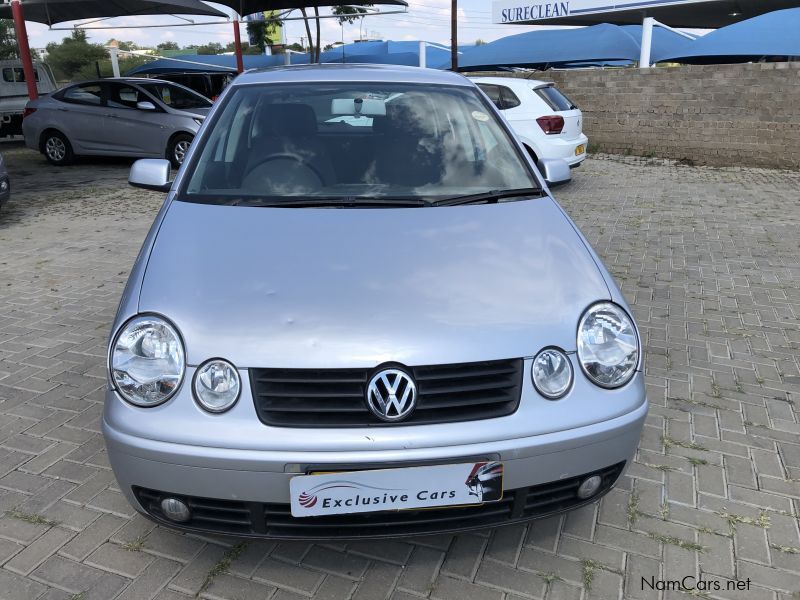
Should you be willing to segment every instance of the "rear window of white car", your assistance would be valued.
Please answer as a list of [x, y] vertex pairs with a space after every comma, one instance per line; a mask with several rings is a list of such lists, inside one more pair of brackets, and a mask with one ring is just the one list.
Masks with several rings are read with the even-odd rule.
[[537, 95], [553, 110], [558, 112], [578, 109], [577, 106], [566, 96], [553, 86], [546, 86], [534, 90]]

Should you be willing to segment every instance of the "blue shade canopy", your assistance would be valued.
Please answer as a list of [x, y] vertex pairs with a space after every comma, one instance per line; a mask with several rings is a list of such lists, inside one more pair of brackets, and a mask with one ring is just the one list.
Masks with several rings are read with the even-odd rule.
[[[188, 73], [197, 72], [204, 72], [237, 73], [236, 57], [232, 55], [182, 55], [172, 58], [165, 58], [146, 63], [130, 70], [125, 74], [129, 76], [144, 75], [156, 75], [168, 73], [184, 72]], [[245, 69], [263, 68], [285, 64], [283, 56], [243, 55]], [[293, 64], [308, 63], [308, 58], [304, 55], [292, 55]]]
[[[58, 23], [89, 18], [99, 18], [129, 16], [176, 14], [187, 15], [202, 15], [227, 18], [226, 14], [205, 4], [198, 0], [23, 0], [22, 4], [26, 21], [37, 22], [51, 26]], [[7, 4], [0, 4], [0, 18], [12, 18], [11, 6]]]
[[653, 54], [655, 61], [664, 61], [703, 64], [714, 64], [757, 60], [763, 57], [793, 57], [800, 56], [800, 8], [791, 8], [766, 14], [719, 29], [695, 40], [684, 44], [673, 52]]
[[640, 49], [639, 42], [623, 29], [614, 25], [603, 24], [574, 29], [538, 30], [506, 37], [487, 44], [466, 49], [459, 58], [459, 70], [473, 70], [480, 69], [489, 70], [506, 67], [532, 67], [557, 66], [573, 63], [592, 63], [625, 60], [638, 60]]
[[[415, 66], [419, 65], [419, 41], [377, 41], [346, 44], [322, 53], [321, 63], [337, 63], [386, 64]], [[154, 75], [178, 72], [236, 72], [236, 57], [231, 55], [182, 55], [171, 58], [159, 59], [137, 67], [129, 71], [126, 75]], [[267, 56], [260, 55], [244, 55], [244, 69], [264, 68], [285, 65], [286, 55]], [[450, 53], [448, 49], [438, 44], [426, 43], [426, 59], [428, 64], [432, 66], [449, 60]], [[305, 54], [291, 54], [292, 65], [308, 64], [310, 58]]]

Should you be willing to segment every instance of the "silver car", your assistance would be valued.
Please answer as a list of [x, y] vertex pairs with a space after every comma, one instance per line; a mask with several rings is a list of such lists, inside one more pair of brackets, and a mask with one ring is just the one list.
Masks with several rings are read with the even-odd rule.
[[112, 330], [109, 351], [109, 383], [102, 426], [110, 460], [120, 488], [137, 511], [160, 523], [188, 530], [257, 537], [312, 539], [386, 537], [473, 529], [525, 521], [595, 502], [614, 485], [634, 456], [647, 411], [639, 333], [620, 290], [589, 245], [550, 194], [547, 185], [570, 177], [567, 164], [542, 161], [543, 177], [486, 96], [459, 74], [405, 67], [328, 65], [250, 72], [238, 78], [221, 96], [173, 183], [167, 161], [140, 160], [129, 176], [133, 186], [170, 191], [130, 275]]
[[50, 163], [57, 165], [69, 165], [78, 155], [166, 158], [177, 168], [181, 165], [195, 136], [212, 105], [210, 100], [185, 87], [165, 81], [132, 78], [91, 81], [72, 85], [28, 103], [23, 119], [23, 131], [27, 147], [43, 153]]

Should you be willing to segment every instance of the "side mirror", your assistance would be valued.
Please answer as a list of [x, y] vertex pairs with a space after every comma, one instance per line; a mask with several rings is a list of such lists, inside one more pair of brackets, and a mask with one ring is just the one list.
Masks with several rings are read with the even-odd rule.
[[161, 159], [142, 159], [135, 162], [132, 166], [129, 178], [129, 184], [134, 187], [154, 191], [167, 192], [171, 189], [172, 183], [170, 180], [171, 165], [169, 161]]
[[153, 102], [147, 101], [141, 101], [137, 103], [137, 109], [144, 111], [155, 111], [158, 109]]
[[538, 164], [541, 173], [550, 188], [565, 184], [570, 182], [572, 178], [571, 170], [567, 162], [561, 159], [541, 159]]

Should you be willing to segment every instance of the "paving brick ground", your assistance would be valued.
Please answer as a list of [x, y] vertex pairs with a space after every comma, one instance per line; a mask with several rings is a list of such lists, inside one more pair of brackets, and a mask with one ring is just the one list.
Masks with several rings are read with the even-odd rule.
[[98, 430], [104, 380], [104, 348], [110, 322], [130, 266], [161, 199], [125, 187], [126, 162], [94, 162], [67, 169], [50, 168], [38, 157], [19, 148], [6, 148], [15, 189], [14, 199], [0, 214], [0, 599], [251, 599], [468, 600], [683, 598], [685, 593], [642, 590], [642, 578], [664, 580], [700, 574], [709, 581], [750, 580], [750, 591], [696, 591], [693, 596], [745, 600], [800, 598], [800, 173], [759, 170], [692, 168], [658, 161], [602, 157], [591, 160], [558, 195], [619, 280], [642, 326], [647, 354], [647, 380], [652, 408], [635, 463], [616, 489], [598, 505], [533, 524], [463, 535], [374, 543], [245, 543], [175, 534], [135, 515], [115, 487]]

